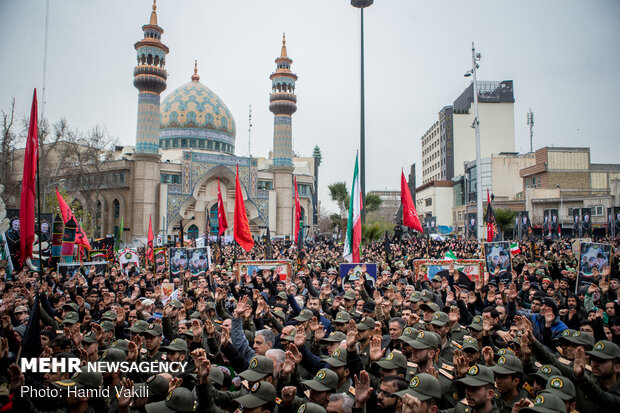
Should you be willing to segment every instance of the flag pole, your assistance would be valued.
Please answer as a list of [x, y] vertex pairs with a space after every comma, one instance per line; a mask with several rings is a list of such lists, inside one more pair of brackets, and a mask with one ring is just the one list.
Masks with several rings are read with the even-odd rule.
[[[42, 249], [42, 232], [41, 228], [42, 224], [41, 218], [40, 185], [39, 164], [39, 160], [40, 148], [39, 139], [37, 139], [37, 146], [38, 144], [37, 153], [37, 160], [36, 158], [37, 166], [36, 172], [37, 190], [37, 206], [38, 232], [39, 256], [39, 274], [40, 282], [42, 282], [42, 268], [43, 264]], [[35, 287], [35, 294], [38, 294], [38, 289], [39, 288]], [[37, 125], [36, 124], [38, 136], [38, 119], [36, 119]]]

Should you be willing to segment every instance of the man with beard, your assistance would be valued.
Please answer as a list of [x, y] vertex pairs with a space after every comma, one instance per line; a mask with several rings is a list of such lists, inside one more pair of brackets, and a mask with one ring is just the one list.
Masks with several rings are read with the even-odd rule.
[[408, 385], [407, 381], [401, 376], [386, 376], [381, 380], [380, 389], [377, 395], [377, 407], [376, 411], [379, 413], [391, 413], [396, 411], [396, 409], [398, 398], [396, 393], [405, 390]]
[[[575, 378], [575, 384], [580, 391], [577, 395], [577, 410], [582, 411], [598, 411], [602, 413], [617, 412], [620, 408], [620, 382], [618, 375], [620, 368], [620, 347], [614, 343], [606, 340], [601, 340], [595, 344], [593, 350], [585, 352], [582, 348], [576, 350], [573, 368], [573, 374]], [[590, 355], [589, 364], [593, 373], [586, 373], [586, 367], [587, 363], [586, 354]]]
[[[310, 390], [308, 400], [321, 406], [325, 409], [329, 402], [330, 396], [335, 393], [338, 383], [338, 377], [336, 373], [331, 370], [325, 369], [321, 369], [316, 374], [313, 379], [300, 382], [304, 387]], [[296, 386], [288, 386], [283, 388], [281, 392], [282, 400], [279, 408], [285, 408], [292, 405], [295, 411], [306, 401], [303, 398], [296, 396], [297, 390]]]
[[[109, 396], [106, 401], [110, 407], [110, 411], [118, 411], [118, 399], [116, 396], [116, 389], [121, 389], [121, 373], [119, 369], [115, 371], [106, 371], [102, 373], [103, 383], [103, 388], [110, 388]], [[101, 362], [116, 363], [126, 361], [126, 357], [125, 352], [119, 349], [111, 348], [103, 352], [100, 360]]]
[[488, 367], [478, 364], [469, 368], [465, 377], [456, 381], [465, 386], [465, 397], [468, 405], [460, 402], [454, 407], [446, 410], [442, 410], [442, 413], [499, 413], [500, 411], [495, 404], [494, 399], [494, 384], [495, 382], [493, 372]]
[[[417, 408], [416, 413], [438, 413], [438, 402], [441, 397], [441, 388], [437, 378], [425, 373], [420, 373], [412, 378], [407, 389], [397, 392], [396, 396], [403, 399], [403, 410], [404, 412], [410, 399]], [[415, 397], [415, 401], [411, 399]]]
[[357, 332], [357, 337], [359, 344], [359, 355], [362, 361], [364, 368], [368, 370], [370, 363], [370, 340], [372, 331], [375, 327], [375, 323], [373, 319], [369, 317], [362, 317], [359, 323], [356, 324]]
[[526, 396], [520, 386], [522, 381], [523, 369], [521, 361], [517, 357], [510, 355], [506, 355], [499, 358], [496, 365], [490, 368], [495, 374], [495, 384], [499, 397], [495, 400], [502, 413], [511, 413], [514, 404]]

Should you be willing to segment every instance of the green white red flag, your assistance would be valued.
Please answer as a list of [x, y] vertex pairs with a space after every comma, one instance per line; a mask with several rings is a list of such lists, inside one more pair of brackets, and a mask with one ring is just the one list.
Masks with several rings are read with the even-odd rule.
[[512, 255], [521, 253], [521, 250], [518, 243], [511, 243], [510, 246], [510, 250]]
[[343, 254], [344, 259], [350, 263], [354, 262], [356, 263], [360, 262], [360, 247], [362, 235], [361, 221], [362, 199], [361, 186], [358, 171], [358, 159], [356, 154], [355, 164], [349, 207], [349, 211], [346, 236]]

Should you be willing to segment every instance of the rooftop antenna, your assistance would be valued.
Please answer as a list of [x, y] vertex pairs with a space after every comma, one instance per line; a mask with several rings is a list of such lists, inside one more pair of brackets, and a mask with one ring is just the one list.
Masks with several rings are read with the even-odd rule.
[[534, 114], [530, 108], [527, 114], [527, 125], [529, 126], [530, 138], [530, 153], [533, 153], [533, 136], [534, 118]]
[[250, 103], [249, 108], [249, 117], [248, 136], [248, 154], [251, 159], [251, 137], [252, 117], [252, 108]]

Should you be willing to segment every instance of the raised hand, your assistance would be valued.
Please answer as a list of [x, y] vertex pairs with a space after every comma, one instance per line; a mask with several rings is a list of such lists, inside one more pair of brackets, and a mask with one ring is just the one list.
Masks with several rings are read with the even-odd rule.
[[448, 316], [449, 324], [452, 326], [457, 323], [460, 319], [460, 312], [458, 308], [456, 307], [451, 307]]
[[174, 390], [182, 385], [183, 379], [179, 377], [174, 377], [169, 383], [168, 393], [172, 392]]
[[401, 413], [419, 413], [421, 410], [421, 401], [413, 395], [409, 394], [405, 394], [402, 398], [402, 408]]
[[309, 322], [309, 326], [310, 330], [315, 334], [319, 327], [319, 323], [316, 317], [312, 317], [312, 318]]
[[354, 377], [355, 387], [355, 402], [354, 407], [359, 408], [364, 407], [369, 399], [372, 393], [373, 389], [370, 385], [370, 380], [369, 375], [364, 369], [360, 372], [359, 379], [357, 375]]
[[282, 402], [281, 405], [286, 406], [291, 405], [293, 402], [297, 392], [297, 388], [294, 386], [286, 386], [282, 388], [281, 394], [282, 398]]
[[8, 371], [10, 379], [10, 383], [9, 390], [12, 393], [16, 392], [19, 389], [25, 384], [25, 377], [22, 372], [19, 366], [13, 363], [9, 366]]
[[207, 318], [204, 323], [204, 327], [208, 337], [212, 338], [215, 333], [215, 328], [212, 322], [209, 318]]
[[224, 326], [221, 327], [220, 343], [220, 347], [222, 347], [226, 345], [229, 341], [230, 337], [230, 331], [228, 327]]
[[511, 413], [517, 413], [521, 411], [521, 409], [532, 406], [533, 405], [527, 398], [523, 398], [515, 403], [512, 408]]
[[[132, 402], [132, 398], [131, 394], [133, 393], [134, 382], [127, 378], [121, 379], [121, 391], [118, 397], [118, 404], [119, 410], [124, 410], [125, 412]], [[123, 389], [131, 390], [129, 392], [122, 391]]]
[[581, 379], [584, 375], [587, 362], [586, 358], [585, 351], [582, 347], [578, 347], [575, 351], [575, 357], [573, 365], [573, 372], [576, 378]]
[[462, 351], [456, 348], [453, 353], [453, 363], [455, 367], [456, 371], [456, 377], [464, 377], [466, 374], [469, 366], [464, 356]]
[[301, 327], [301, 325], [297, 330], [296, 334], [294, 338], [294, 343], [297, 348], [300, 348], [304, 346], [306, 341], [306, 337], [305, 333]]
[[494, 365], [494, 353], [493, 349], [489, 346], [485, 346], [482, 350], [483, 360], [484, 358], [485, 364], [486, 366], [490, 366]]
[[208, 382], [208, 378], [212, 367], [210, 361], [206, 357], [202, 356], [196, 360], [196, 366], [198, 370], [199, 382], [203, 384]]
[[128, 346], [128, 348], [127, 361], [132, 362], [133, 362], [137, 361], [138, 355], [138, 348], [137, 344], [133, 341], [129, 341]]
[[[8, 341], [6, 338], [0, 338], [0, 360], [8, 355], [9, 348]], [[43, 354], [42, 353], [41, 357], [49, 357], [52, 355], [48, 356], [43, 356]], [[50, 347], [46, 347], [44, 350], [45, 353], [45, 349], [47, 349]], [[51, 352], [51, 348], [50, 351]]]
[[292, 355], [291, 351], [287, 351], [285, 361], [282, 366], [280, 373], [283, 376], [289, 376], [294, 371], [296, 363], [295, 364], [293, 353]]
[[302, 356], [297, 347], [295, 346], [289, 346], [289, 351], [287, 352], [291, 353], [292, 357], [292, 359], [295, 363], [296, 364], [300, 364], [302, 360]]
[[376, 361], [380, 360], [383, 356], [386, 350], [387, 349], [381, 349], [381, 336], [374, 336], [371, 341], [370, 344], [370, 349], [369, 354], [371, 362], [372, 361]]
[[316, 331], [315, 334], [315, 338], [314, 338], [316, 342], [320, 342], [325, 337], [326, 333], [325, 327], [324, 327], [322, 323], [319, 323], [319, 327]]
[[347, 350], [350, 351], [355, 351], [355, 347], [357, 340], [357, 329], [356, 324], [354, 320], [350, 320], [347, 326], [347, 333], [346, 340]]

